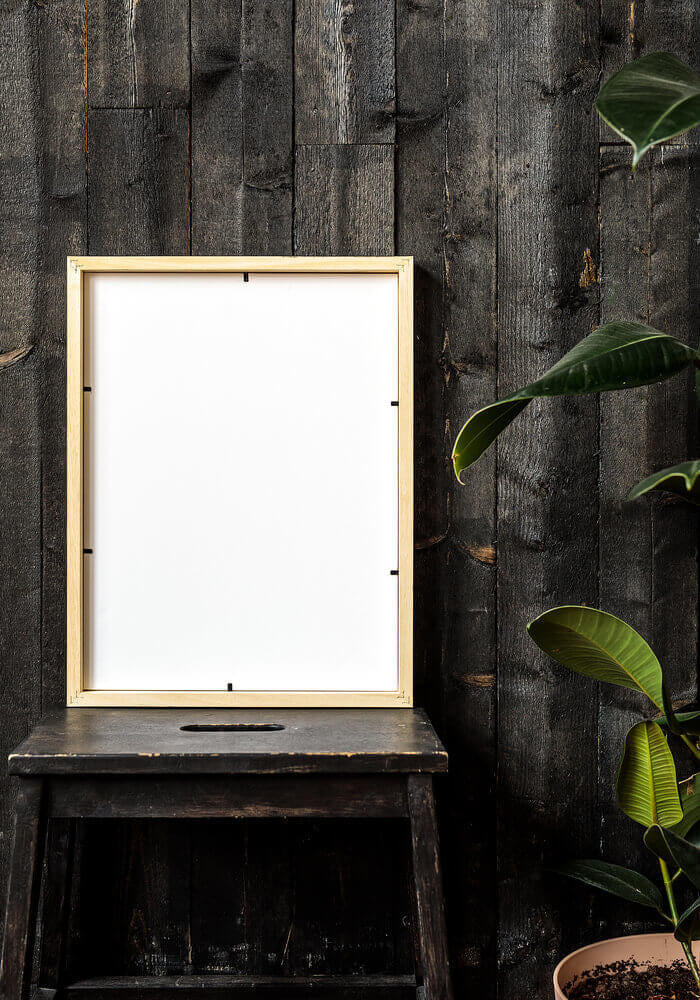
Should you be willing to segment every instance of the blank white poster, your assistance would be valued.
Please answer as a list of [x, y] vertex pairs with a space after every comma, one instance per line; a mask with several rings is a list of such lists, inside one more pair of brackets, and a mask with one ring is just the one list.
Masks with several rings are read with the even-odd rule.
[[85, 555], [85, 687], [97, 689], [260, 691], [272, 690], [389, 691], [398, 687], [397, 629], [398, 477], [398, 351], [397, 275], [393, 274], [251, 274], [247, 283], [240, 274], [108, 274], [86, 274], [85, 347]]

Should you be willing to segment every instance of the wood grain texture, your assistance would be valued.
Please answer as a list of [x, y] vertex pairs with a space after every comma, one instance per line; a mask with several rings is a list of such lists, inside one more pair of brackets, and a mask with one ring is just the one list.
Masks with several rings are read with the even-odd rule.
[[62, 820], [53, 819], [48, 826], [44, 890], [40, 923], [41, 928], [39, 986], [43, 989], [58, 989], [63, 984], [67, 955], [67, 946], [70, 934], [69, 921], [71, 909], [71, 896], [74, 858], [75, 854], [75, 824], [72, 819]]
[[189, 102], [190, 69], [189, 64], [189, 0], [96, 0], [88, 4], [87, 61], [89, 102], [91, 108], [186, 107]]
[[40, 883], [39, 876], [45, 831], [45, 819], [43, 807], [43, 784], [41, 779], [31, 778], [22, 780], [17, 797], [14, 841], [10, 871], [6, 922], [0, 967], [0, 997], [4, 1000], [29, 1000], [33, 965], [33, 954]]
[[440, 723], [443, 698], [440, 674], [442, 645], [439, 637], [441, 552], [447, 529], [446, 484], [448, 471], [447, 452], [451, 445], [444, 421], [444, 375], [442, 371], [445, 197], [445, 142], [443, 4], [437, 0], [416, 4], [403, 0], [397, 6], [396, 34], [397, 38], [396, 63], [397, 81], [396, 222], [395, 243], [398, 253], [410, 246], [414, 261], [414, 315], [416, 332], [414, 363], [416, 420], [415, 437], [415, 556], [414, 575], [415, 601], [414, 683], [418, 703], [424, 704], [434, 722]]
[[437, 822], [431, 776], [415, 775], [408, 778], [408, 805], [411, 828], [413, 881], [415, 886], [422, 988], [425, 1000], [451, 1000], [452, 995], [444, 911]]
[[293, 130], [292, 1], [237, 4], [193, 0], [192, 11], [192, 253], [250, 254], [291, 253], [293, 168]]
[[[452, 967], [458, 995], [518, 995], [547, 1000], [550, 968], [569, 946], [644, 926], [635, 910], [540, 874], [548, 862], [583, 852], [634, 863], [639, 837], [617, 811], [612, 780], [622, 732], [636, 714], [631, 697], [610, 688], [602, 691], [550, 664], [527, 644], [522, 627], [530, 615], [565, 600], [587, 600], [618, 611], [640, 627], [663, 656], [678, 699], [694, 698], [696, 681], [695, 532], [680, 504], [620, 502], [631, 481], [693, 448], [695, 431], [684, 409], [682, 378], [658, 389], [611, 394], [595, 400], [546, 401], [523, 414], [457, 488], [448, 459], [457, 423], [477, 407], [539, 373], [602, 318], [647, 317], [692, 343], [697, 334], [697, 130], [655, 153], [632, 178], [620, 139], [599, 126], [591, 107], [598, 80], [645, 51], [672, 50], [697, 67], [699, 25], [696, 0], [603, 0], [602, 4], [539, 2], [298, 0], [294, 25], [288, 4], [249, 0], [181, 0], [90, 3], [87, 36], [84, 3], [14, 3], [0, 13], [0, 175], [3, 180], [0, 350], [34, 342], [34, 353], [0, 377], [0, 672], [0, 746], [9, 752], [63, 685], [63, 259], [67, 253], [305, 253], [399, 252], [416, 255], [416, 689], [452, 755], [454, 771], [438, 785]], [[107, 833], [94, 823], [84, 844], [83, 938], [70, 941], [78, 974], [118, 977], [124, 970], [220, 973], [409, 969], [405, 860], [395, 858], [395, 831], [357, 833], [339, 819], [326, 831], [313, 821], [256, 821], [173, 828], [164, 820]], [[0, 890], [6, 881], [15, 791], [2, 773], [0, 785]], [[144, 986], [116, 978], [84, 984], [74, 995], [140, 995]], [[578, 287], [587, 248], [601, 277], [600, 316], [596, 285]], [[349, 905], [353, 928], [338, 917], [340, 904]], [[298, 861], [311, 864], [316, 880], [304, 879]], [[91, 111], [86, 123], [85, 66]]]
[[[598, 577], [597, 539], [590, 532], [597, 519], [597, 399], [577, 396], [568, 400], [541, 400], [507, 430], [498, 444], [499, 647], [498, 688], [499, 736], [498, 794], [500, 875], [499, 901], [500, 991], [509, 997], [550, 990], [551, 969], [574, 941], [573, 923], [585, 919], [584, 897], [546, 877], [543, 870], [552, 854], [595, 856], [598, 819], [594, 809], [581, 806], [596, 801], [596, 695], [591, 683], [545, 658], [526, 636], [526, 622], [551, 606], [566, 603], [596, 604]], [[499, 4], [499, 395], [506, 395], [537, 377], [598, 324], [598, 286], [580, 287], [586, 248], [597, 258], [597, 125], [592, 115], [580, 112], [593, 104], [598, 85], [597, 2], [572, 5], [547, 2], [524, 11], [520, 2]]]
[[162, 109], [140, 109], [136, 110], [98, 110], [90, 112], [88, 118], [88, 160], [93, 166], [89, 173], [89, 247], [91, 252], [106, 254], [157, 253], [168, 254], [187, 253], [189, 246], [189, 180], [188, 121], [186, 111]]
[[394, 1000], [412, 1000], [416, 993], [414, 979], [409, 976], [374, 976], [352, 975], [344, 977], [302, 976], [291, 977], [269, 976], [240, 976], [228, 974], [160, 977], [157, 984], [145, 977], [97, 977], [76, 982], [66, 992], [66, 1000], [115, 997], [119, 1000], [143, 1000], [143, 996], [156, 995], [163, 1000], [200, 1000], [204, 987], [208, 995], [247, 998], [262, 996], [273, 996], [278, 1000], [312, 993], [317, 1000], [340, 998], [344, 1000], [390, 997]]
[[[650, 387], [627, 393], [602, 394], [600, 400], [600, 606], [630, 623], [652, 642], [653, 543], [652, 506], [649, 502], [628, 504], [624, 499], [631, 487], [652, 469], [647, 412], [658, 389]], [[601, 226], [600, 237], [601, 271], [601, 322], [624, 317], [644, 322], [649, 322], [649, 277], [651, 256], [651, 158], [644, 160], [634, 176], [631, 172], [631, 157], [623, 148], [615, 146], [601, 149], [600, 172]], [[609, 860], [655, 873], [644, 846], [629, 844], [630, 823], [617, 806], [615, 790], [617, 769], [626, 730], [648, 711], [647, 699], [611, 685], [602, 685], [599, 696], [599, 751], [602, 810], [601, 852]], [[622, 919], [625, 932], [638, 933], [645, 915], [630, 907], [614, 905], [605, 912], [606, 928]], [[635, 218], [635, 226], [621, 226], [618, 219]]]
[[298, 146], [296, 153], [295, 182], [295, 252], [302, 255], [313, 254], [387, 255], [393, 253], [394, 173], [393, 148], [381, 145], [356, 146], [336, 145], [332, 146]]
[[[495, 795], [496, 739], [496, 610], [497, 561], [496, 538], [496, 449], [489, 450], [463, 487], [447, 468], [448, 536], [439, 549], [444, 561], [444, 589], [440, 625], [445, 700], [443, 732], [451, 747], [449, 789], [443, 799], [443, 854], [449, 876], [446, 883], [455, 995], [495, 996], [496, 983], [491, 971], [496, 957], [497, 920], [494, 889], [497, 861], [495, 812], [482, 807]], [[466, 414], [496, 399], [498, 392], [496, 248], [497, 198], [493, 181], [496, 168], [497, 63], [491, 46], [497, 27], [497, 8], [491, 1], [453, 0], [445, 5], [445, 52], [447, 83], [446, 152], [446, 214], [444, 244], [444, 342], [445, 422], [448, 439], [456, 435]], [[459, 905], [466, 886], [472, 906]]]
[[371, 0], [301, 0], [296, 6], [295, 31], [295, 137], [298, 144], [345, 144], [393, 142], [395, 133], [394, 54], [394, 9], [392, 4], [376, 3]]
[[[3, 251], [0, 269], [3, 308], [0, 317], [0, 353], [25, 346], [33, 347], [28, 356], [2, 373], [0, 455], [0, 665], [3, 702], [0, 712], [0, 744], [4, 750], [39, 717], [44, 697], [50, 705], [57, 680], [62, 687], [64, 636], [62, 568], [63, 525], [62, 356], [65, 248], [83, 249], [80, 232], [84, 208], [85, 162], [81, 139], [82, 63], [76, 52], [82, 41], [82, 4], [62, 0], [46, 8], [26, 3], [5, 5], [0, 13], [0, 177], [3, 193], [0, 216]], [[5, 900], [16, 787], [7, 783], [4, 763], [0, 771], [0, 899]]]
[[85, 160], [85, 5], [79, 0], [66, 0], [36, 8], [38, 50], [41, 55], [40, 79], [43, 92], [41, 114], [42, 159], [42, 254], [37, 307], [39, 341], [36, 359], [41, 371], [40, 388], [42, 569], [41, 578], [42, 633], [41, 648], [42, 678], [42, 710], [47, 711], [65, 704], [66, 582], [66, 460], [65, 435], [66, 335], [66, 256], [70, 253], [84, 253], [87, 249], [87, 178]]

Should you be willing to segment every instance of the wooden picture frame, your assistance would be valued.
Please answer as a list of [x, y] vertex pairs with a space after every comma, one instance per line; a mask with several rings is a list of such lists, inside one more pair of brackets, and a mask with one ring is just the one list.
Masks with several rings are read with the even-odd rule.
[[[67, 263], [67, 702], [68, 706], [161, 707], [314, 707], [383, 707], [412, 705], [413, 605], [413, 261], [411, 257], [361, 258], [262, 257], [119, 257], [69, 257]], [[245, 281], [259, 275], [388, 275], [396, 277], [398, 399], [390, 402], [397, 407], [397, 485], [398, 547], [396, 569], [390, 570], [397, 586], [396, 684], [381, 690], [321, 689], [278, 690], [226, 689], [102, 687], [91, 686], [86, 663], [86, 578], [85, 519], [86, 434], [85, 403], [87, 386], [85, 377], [87, 324], [86, 299], [88, 284], [96, 275], [125, 275], [241, 275]]]

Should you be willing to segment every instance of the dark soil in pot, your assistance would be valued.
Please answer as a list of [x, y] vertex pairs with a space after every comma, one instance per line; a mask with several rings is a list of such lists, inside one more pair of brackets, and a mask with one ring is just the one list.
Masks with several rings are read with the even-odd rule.
[[641, 970], [631, 962], [619, 962], [604, 966], [598, 966], [567, 985], [565, 991], [569, 1000], [698, 1000], [700, 993], [686, 964], [679, 960], [668, 966], [651, 965]]

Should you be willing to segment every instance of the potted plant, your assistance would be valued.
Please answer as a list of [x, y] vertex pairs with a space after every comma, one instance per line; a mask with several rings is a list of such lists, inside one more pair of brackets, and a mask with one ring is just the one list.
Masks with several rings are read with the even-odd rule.
[[[617, 777], [617, 800], [622, 811], [644, 827], [643, 842], [659, 863], [660, 885], [642, 874], [601, 860], [572, 861], [559, 867], [561, 873], [657, 912], [668, 932], [612, 939], [586, 947], [566, 957], [554, 972], [555, 1000], [687, 1000], [700, 997], [700, 971], [693, 944], [700, 939], [700, 772], [679, 782], [670, 739], [699, 760], [700, 712], [674, 713], [659, 661], [642, 637], [625, 622], [603, 611], [581, 606], [565, 606], [547, 611], [528, 625], [528, 634], [554, 660], [581, 674], [642, 692], [661, 716], [640, 721], [626, 734]], [[519, 413], [536, 397], [583, 394], [626, 389], [661, 381], [692, 365], [700, 369], [700, 352], [670, 335], [644, 324], [622, 320], [603, 325], [579, 343], [540, 378], [515, 393], [474, 413], [460, 430], [451, 456], [458, 480]], [[656, 52], [626, 65], [603, 85], [596, 102], [597, 113], [633, 147], [633, 170], [648, 149], [700, 123], [700, 76], [673, 55]], [[628, 501], [655, 490], [674, 492], [686, 500], [700, 505], [700, 461], [689, 461], [647, 476], [630, 491]]]

